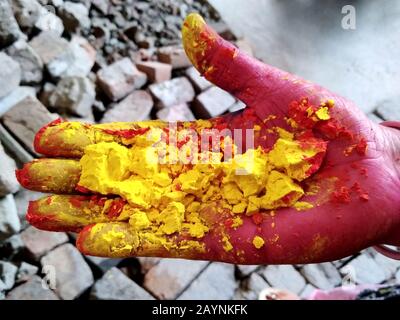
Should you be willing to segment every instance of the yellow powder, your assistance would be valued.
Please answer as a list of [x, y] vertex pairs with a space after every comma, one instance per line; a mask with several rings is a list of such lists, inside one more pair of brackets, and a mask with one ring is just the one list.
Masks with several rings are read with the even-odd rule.
[[315, 113], [318, 118], [318, 119], [323, 120], [329, 120], [330, 118], [329, 110], [328, 107], [322, 107], [315, 112]]
[[264, 246], [264, 242], [265, 243], [263, 239], [259, 236], [256, 236], [254, 237], [252, 242], [254, 246], [258, 249], [259, 249]]
[[231, 251], [233, 248], [233, 247], [230, 241], [229, 242], [229, 237], [227, 235], [223, 235], [222, 240], [224, 250], [227, 252]]
[[294, 208], [296, 208], [296, 210], [300, 211], [309, 209], [313, 208], [313, 205], [310, 203], [303, 201], [299, 201], [294, 204]]
[[[227, 209], [234, 214], [232, 228], [240, 228], [243, 224], [243, 220], [240, 216], [244, 214], [250, 215], [257, 211], [277, 209], [283, 207], [293, 207], [300, 211], [312, 208], [312, 204], [299, 201], [304, 194], [304, 190], [297, 182], [305, 179], [310, 165], [305, 159], [315, 156], [320, 150], [311, 148], [305, 149], [294, 138], [293, 134], [280, 128], [272, 128], [280, 135], [271, 151], [267, 153], [260, 148], [247, 150], [244, 154], [237, 154], [231, 159], [221, 163], [222, 154], [218, 152], [208, 152], [198, 155], [199, 159], [208, 157], [213, 163], [200, 163], [193, 165], [160, 163], [159, 155], [163, 152], [176, 152], [177, 148], [158, 141], [162, 130], [156, 125], [145, 134], [129, 139], [133, 146], [127, 146], [110, 140], [88, 145], [80, 161], [82, 169], [79, 185], [97, 193], [108, 195], [119, 195], [128, 202], [114, 221], [127, 221], [135, 234], [135, 244], [124, 243], [123, 233], [111, 230], [104, 235], [114, 251], [136, 250], [138, 246], [153, 250], [160, 245], [169, 250], [185, 250], [191, 246], [197, 250], [204, 250], [204, 246], [200, 241], [209, 232], [210, 226], [201, 213], [209, 207], [213, 208], [218, 201], [217, 211]], [[229, 236], [223, 233], [221, 244], [226, 251], [231, 251], [233, 247], [229, 240]], [[170, 236], [186, 234], [194, 240], [180, 241], [178, 246]], [[265, 243], [258, 235], [252, 240], [257, 249]], [[200, 128], [208, 128], [212, 125], [207, 121], [198, 121]], [[107, 213], [113, 201], [106, 201], [103, 211]], [[193, 157], [189, 147], [186, 156]], [[113, 237], [119, 238], [117, 242], [113, 242]]]

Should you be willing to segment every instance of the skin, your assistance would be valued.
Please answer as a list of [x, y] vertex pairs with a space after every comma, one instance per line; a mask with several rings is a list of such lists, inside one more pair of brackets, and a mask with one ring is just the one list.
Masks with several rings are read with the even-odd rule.
[[[243, 216], [243, 225], [236, 229], [228, 228], [225, 223], [230, 216], [229, 212], [218, 210], [218, 203], [203, 212], [212, 226], [202, 241], [205, 249], [170, 250], [144, 241], [140, 247], [117, 256], [152, 256], [186, 258], [246, 264], [292, 264], [315, 263], [335, 260], [355, 253], [367, 247], [380, 244], [400, 245], [400, 198], [398, 192], [400, 185], [400, 134], [398, 130], [373, 123], [350, 101], [314, 84], [260, 62], [240, 52], [231, 44], [225, 41], [206, 25], [200, 16], [192, 14], [185, 21], [183, 28], [183, 43], [188, 56], [196, 68], [210, 81], [221, 88], [230, 92], [247, 105], [246, 111], [224, 116], [223, 121], [230, 128], [253, 128], [255, 123], [263, 125], [260, 133], [255, 139], [255, 146], [271, 146], [277, 138], [267, 134], [268, 128], [276, 127], [289, 128], [284, 118], [289, 114], [289, 106], [292, 102], [307, 98], [310, 104], [319, 105], [325, 101], [334, 100], [334, 106], [331, 110], [331, 115], [338, 127], [351, 134], [352, 138], [334, 137], [327, 138], [328, 148], [322, 165], [309, 182], [320, 187], [317, 192], [302, 199], [313, 204], [313, 208], [303, 211], [292, 208], [282, 208], [273, 212], [260, 212], [261, 221], [255, 221], [252, 217]], [[31, 202], [27, 214], [28, 221], [39, 229], [55, 231], [80, 231], [76, 247], [85, 254], [101, 256], [114, 256], [102, 243], [102, 233], [113, 228], [123, 234], [124, 244], [134, 241], [135, 236], [126, 222], [118, 222], [101, 212], [105, 196], [85, 194], [77, 195], [76, 185], [79, 179], [80, 170], [78, 160], [87, 144], [103, 141], [118, 141], [118, 135], [104, 134], [95, 136], [99, 129], [113, 129], [141, 126], [136, 124], [113, 124], [84, 126], [72, 135], [63, 130], [61, 124], [54, 123], [40, 130], [35, 141], [36, 150], [50, 158], [37, 160], [24, 166], [16, 175], [25, 188], [59, 194]], [[234, 249], [226, 251], [221, 242], [221, 232], [226, 233]], [[350, 147], [363, 142], [367, 143], [361, 152], [344, 152]], [[251, 242], [256, 235], [261, 237], [266, 243], [258, 250]], [[212, 119], [213, 126], [217, 126], [222, 120]], [[171, 241], [179, 241], [183, 239], [178, 236]], [[276, 118], [265, 122], [273, 114]], [[318, 129], [316, 134], [323, 134], [323, 130]], [[154, 122], [156, 126], [165, 124]]]

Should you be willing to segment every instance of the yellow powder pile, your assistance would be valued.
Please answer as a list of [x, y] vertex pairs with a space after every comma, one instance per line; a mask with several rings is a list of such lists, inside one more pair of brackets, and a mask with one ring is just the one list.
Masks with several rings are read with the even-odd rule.
[[[267, 153], [260, 148], [250, 149], [243, 154], [238, 154], [227, 162], [222, 161], [222, 153], [206, 151], [195, 156], [199, 159], [212, 159], [211, 163], [177, 164], [160, 163], [160, 158], [184, 152], [185, 157], [191, 158], [191, 140], [183, 147], [172, 146], [159, 141], [163, 130], [154, 126], [145, 134], [136, 136], [130, 141], [131, 147], [114, 142], [102, 142], [87, 146], [80, 162], [82, 169], [79, 185], [95, 192], [106, 195], [119, 195], [128, 202], [116, 219], [120, 221], [128, 221], [135, 232], [153, 243], [161, 243], [167, 248], [172, 245], [169, 235], [183, 235], [193, 239], [185, 244], [200, 249], [202, 245], [200, 240], [209, 230], [208, 222], [201, 214], [205, 208], [210, 207], [218, 201], [219, 205], [235, 214], [232, 227], [239, 228], [242, 224], [241, 214], [251, 215], [263, 209], [268, 210], [294, 206], [300, 210], [312, 207], [312, 205], [298, 200], [304, 195], [304, 191], [298, 183], [308, 177], [307, 171], [312, 167], [308, 160], [322, 151], [316, 147], [305, 147], [295, 140], [293, 134], [281, 129], [277, 129], [279, 137], [271, 151]], [[258, 250], [265, 244], [261, 237], [256, 236], [253, 240], [253, 244]], [[224, 248], [227, 252], [232, 249], [227, 236], [223, 235]], [[319, 116], [325, 117], [324, 111]]]

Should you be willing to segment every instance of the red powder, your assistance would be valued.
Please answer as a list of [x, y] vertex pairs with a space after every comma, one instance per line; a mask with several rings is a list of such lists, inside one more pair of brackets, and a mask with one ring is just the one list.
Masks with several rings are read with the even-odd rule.
[[366, 138], [361, 138], [359, 142], [358, 143], [355, 148], [358, 154], [363, 155], [367, 154], [366, 153], [367, 147], [367, 143], [365, 139]]
[[123, 199], [120, 198], [113, 201], [107, 213], [107, 215], [110, 219], [118, 217], [122, 211], [124, 206], [125, 206], [126, 202], [124, 199]]
[[350, 191], [348, 187], [342, 186], [339, 191], [333, 192], [331, 199], [332, 202], [341, 203], [349, 203], [350, 201]]
[[263, 221], [263, 217], [261, 213], [256, 213], [251, 216], [252, 220], [256, 225], [260, 225]]
[[103, 129], [103, 132], [113, 135], [115, 135], [123, 138], [130, 139], [138, 135], [141, 135], [145, 133], [151, 129], [148, 126], [147, 128], [129, 129], [114, 130], [110, 129]]

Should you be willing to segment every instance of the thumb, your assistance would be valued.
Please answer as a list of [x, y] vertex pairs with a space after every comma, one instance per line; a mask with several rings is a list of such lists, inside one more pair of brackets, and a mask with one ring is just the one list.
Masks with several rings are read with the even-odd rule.
[[200, 15], [192, 13], [185, 19], [182, 30], [183, 44], [187, 55], [197, 70], [211, 82], [230, 93], [250, 107], [255, 108], [260, 117], [273, 113], [278, 114], [286, 114], [288, 105], [291, 101], [300, 99], [306, 96], [310, 97], [310, 92], [318, 92], [315, 86], [291, 74], [263, 63], [241, 52], [232, 44], [225, 40], [207, 25]]

